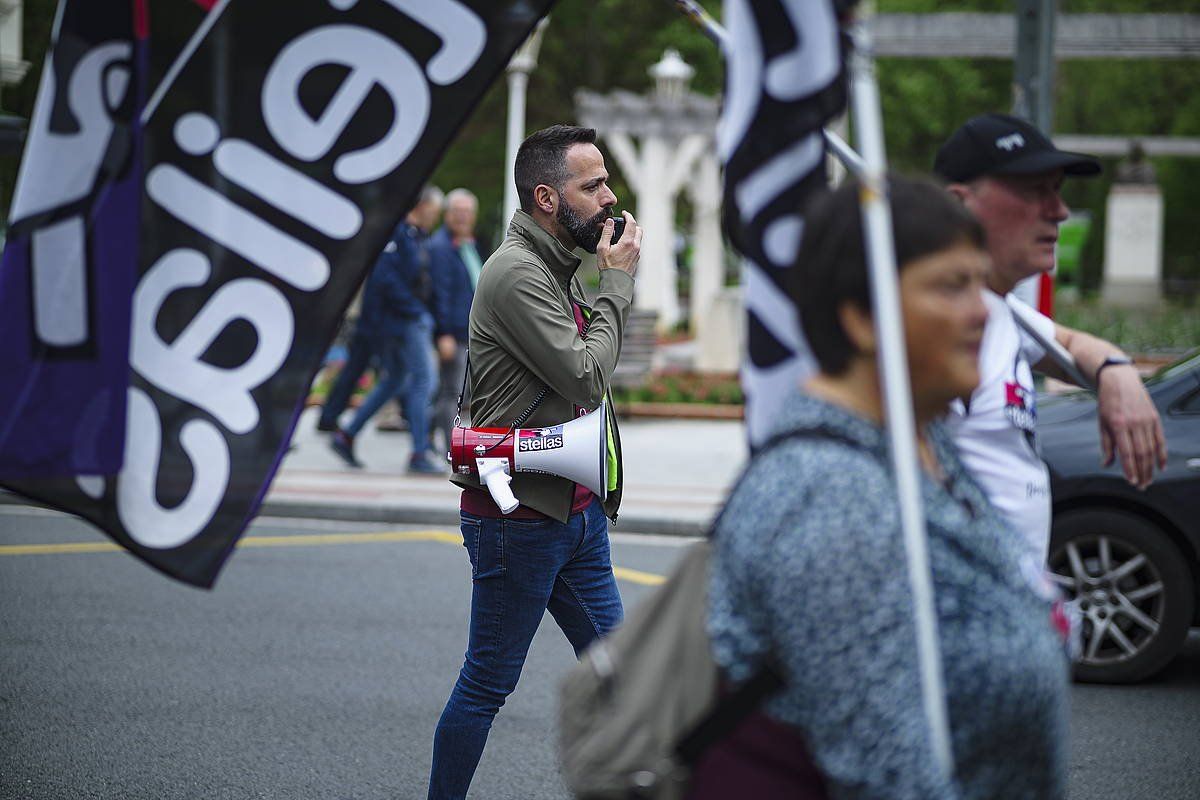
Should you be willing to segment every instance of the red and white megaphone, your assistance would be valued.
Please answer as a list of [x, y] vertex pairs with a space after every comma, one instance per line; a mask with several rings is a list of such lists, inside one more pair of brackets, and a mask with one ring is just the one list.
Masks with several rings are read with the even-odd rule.
[[456, 425], [452, 430], [449, 458], [454, 474], [477, 474], [502, 512], [511, 513], [520, 504], [509, 486], [514, 472], [549, 474], [566, 478], [588, 488], [602, 500], [606, 499], [608, 482], [607, 433], [607, 409], [603, 402], [595, 411], [564, 424], [542, 428], [467, 428]]

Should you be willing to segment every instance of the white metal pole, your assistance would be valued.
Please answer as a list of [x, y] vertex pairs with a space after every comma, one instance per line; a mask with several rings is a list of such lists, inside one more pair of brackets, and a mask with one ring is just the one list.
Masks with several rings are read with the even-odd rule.
[[856, 177], [861, 178], [865, 176], [866, 166], [862, 158], [836, 133], [827, 128], [823, 130], [823, 135], [827, 145], [846, 169]]
[[676, 7], [690, 19], [724, 51], [727, 47], [728, 36], [724, 28], [701, 6], [694, 0], [674, 0]]
[[507, 74], [508, 84], [508, 107], [504, 202], [504, 214], [501, 227], [506, 229], [518, 206], [518, 199], [515, 184], [515, 160], [518, 147], [524, 138], [525, 120], [525, 96], [529, 73], [511, 68]]
[[880, 103], [868, 36], [863, 23], [858, 20], [852, 33], [855, 44], [850, 58], [851, 100], [857, 144], [864, 163], [861, 199], [878, 349], [877, 356], [882, 379], [887, 423], [900, 508], [909, 579], [913, 596], [917, 651], [923, 699], [936, 766], [944, 776], [952, 776], [952, 758], [924, 517], [920, 494], [916, 436], [900, 306], [890, 210], [887, 199], [886, 160]]
[[504, 199], [504, 215], [502, 223], [502, 231], [506, 229], [518, 206], [518, 200], [514, 177], [516, 153], [525, 137], [526, 93], [529, 75], [536, 66], [541, 39], [549, 20], [549, 16], [543, 17], [511, 59], [507, 69], [509, 94], [508, 105]]

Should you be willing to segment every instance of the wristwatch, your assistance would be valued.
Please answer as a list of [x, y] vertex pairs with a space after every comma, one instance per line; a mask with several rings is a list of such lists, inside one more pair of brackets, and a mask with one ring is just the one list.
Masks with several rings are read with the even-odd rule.
[[1100, 364], [1095, 373], [1095, 382], [1098, 388], [1100, 376], [1103, 370], [1110, 366], [1121, 365], [1133, 365], [1133, 360], [1125, 356], [1109, 356]]

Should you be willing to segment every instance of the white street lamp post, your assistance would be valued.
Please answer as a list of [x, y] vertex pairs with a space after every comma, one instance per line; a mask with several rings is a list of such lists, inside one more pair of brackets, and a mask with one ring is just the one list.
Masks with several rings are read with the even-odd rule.
[[529, 75], [536, 66], [541, 39], [550, 17], [543, 17], [524, 44], [515, 53], [507, 68], [507, 76], [509, 92], [506, 149], [506, 160], [503, 226], [507, 226], [518, 206], [514, 172], [516, 153], [525, 136], [526, 89]]

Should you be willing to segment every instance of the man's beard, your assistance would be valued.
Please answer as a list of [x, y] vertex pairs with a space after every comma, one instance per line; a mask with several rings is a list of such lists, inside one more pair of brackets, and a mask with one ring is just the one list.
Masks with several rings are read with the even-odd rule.
[[589, 253], [595, 253], [601, 237], [605, 220], [609, 217], [608, 209], [602, 209], [594, 217], [585, 220], [568, 204], [564, 201], [560, 205], [556, 215], [557, 222], [567, 231], [578, 246]]

